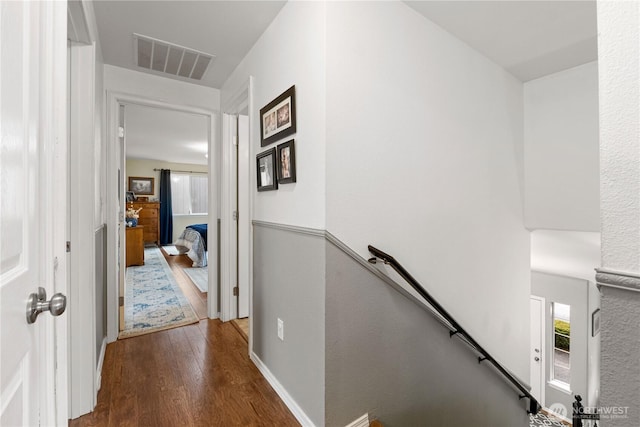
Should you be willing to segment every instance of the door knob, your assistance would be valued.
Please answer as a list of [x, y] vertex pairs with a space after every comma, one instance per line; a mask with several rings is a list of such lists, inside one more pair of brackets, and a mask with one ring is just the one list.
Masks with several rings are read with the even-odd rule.
[[31, 324], [35, 322], [39, 314], [45, 311], [49, 311], [54, 316], [59, 316], [66, 310], [66, 296], [60, 293], [55, 294], [48, 302], [46, 299], [46, 290], [40, 286], [37, 293], [31, 293], [28, 299], [26, 315], [28, 324]]
[[540, 358], [536, 356], [535, 358], [534, 356], [534, 360], [537, 362], [540, 361]]

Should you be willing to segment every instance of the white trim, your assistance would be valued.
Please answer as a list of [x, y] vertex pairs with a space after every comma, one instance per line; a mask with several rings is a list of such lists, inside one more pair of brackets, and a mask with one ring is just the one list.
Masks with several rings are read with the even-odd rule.
[[289, 394], [267, 367], [253, 351], [250, 355], [251, 360], [276, 392], [303, 427], [316, 427], [311, 420], [297, 403]]
[[[52, 210], [48, 212], [45, 235], [47, 242], [46, 257], [49, 263], [45, 277], [53, 282], [52, 294], [58, 291], [69, 296], [69, 277], [67, 267], [66, 241], [67, 237], [67, 152], [68, 148], [67, 131], [67, 23], [67, 2], [51, 2], [41, 4], [46, 10], [47, 17], [46, 28], [47, 33], [42, 39], [47, 45], [48, 56], [43, 77], [46, 81], [41, 103], [46, 128], [42, 135], [50, 138], [45, 145], [45, 168], [46, 184], [44, 188], [44, 196]], [[68, 370], [68, 333], [69, 317], [64, 314], [53, 321], [52, 331], [47, 331], [49, 338], [45, 357], [49, 366], [55, 367], [48, 382], [51, 388], [46, 389], [53, 403], [53, 412], [48, 420], [60, 425], [68, 425], [68, 401], [69, 397]]]
[[554, 380], [550, 380], [546, 383], [552, 388], [553, 388], [558, 391], [567, 395], [572, 396], [572, 392], [569, 385], [561, 381], [553, 379]]
[[71, 73], [70, 102], [69, 158], [70, 238], [71, 244], [69, 276], [70, 280], [68, 314], [74, 320], [69, 326], [70, 413], [70, 418], [76, 418], [93, 410], [97, 403], [97, 389], [95, 383], [96, 352], [95, 301], [95, 244], [94, 203], [87, 203], [86, 200], [95, 200], [95, 131], [96, 120], [95, 87], [95, 45], [80, 45], [72, 44], [69, 49]]
[[[107, 165], [107, 215], [106, 220], [108, 233], [107, 240], [107, 330], [108, 343], [117, 340], [119, 319], [118, 290], [116, 271], [117, 259], [116, 236], [118, 220], [118, 205], [117, 201], [118, 189], [114, 184], [114, 178], [119, 166], [120, 160], [115, 157], [118, 140], [118, 114], [120, 105], [132, 104], [203, 115], [209, 119], [208, 135], [209, 141], [208, 151], [209, 201], [208, 223], [212, 225], [209, 235], [210, 241], [218, 242], [217, 222], [218, 184], [218, 174], [214, 168], [219, 164], [218, 153], [216, 149], [217, 142], [216, 133], [216, 118], [219, 112], [199, 107], [195, 107], [183, 104], [175, 104], [143, 96], [108, 90], [106, 90], [106, 99]], [[209, 289], [207, 301], [209, 318], [214, 319], [218, 317], [217, 284], [217, 262], [211, 262], [209, 266]], [[217, 260], [217, 245], [212, 245], [210, 251], [210, 259]]]
[[346, 427], [369, 427], [370, 423], [368, 415], [368, 413], [365, 413], [365, 414], [348, 424]]
[[227, 113], [222, 113], [221, 163], [221, 190], [220, 199], [221, 203], [220, 218], [220, 231], [221, 235], [220, 246], [220, 287], [220, 302], [221, 320], [225, 322], [237, 318], [236, 298], [233, 294], [233, 288], [237, 280], [236, 275], [236, 253], [235, 248], [237, 244], [234, 231], [237, 223], [232, 217], [232, 213], [235, 208], [234, 198], [235, 192], [235, 176], [236, 172], [234, 150], [237, 133], [237, 121], [235, 116]]
[[538, 403], [544, 408], [546, 400], [547, 367], [546, 360], [547, 360], [546, 347], [547, 336], [546, 321], [546, 298], [531, 294], [530, 298], [541, 302], [541, 311], [540, 315], [541, 321], [541, 326], [542, 340], [540, 352], [541, 358], [542, 379], [540, 400]]
[[[231, 99], [225, 102], [221, 109], [223, 113], [222, 117], [221, 184], [221, 266], [220, 301], [221, 320], [226, 321], [238, 318], [237, 300], [233, 293], [233, 288], [237, 283], [236, 266], [238, 262], [235, 256], [237, 246], [249, 248], [249, 258], [247, 263], [241, 263], [238, 268], [245, 264], [248, 271], [239, 275], [249, 278], [248, 288], [249, 292], [249, 353], [252, 348], [252, 295], [253, 291], [252, 268], [253, 263], [252, 246], [251, 220], [253, 216], [253, 192], [251, 183], [255, 182], [252, 168], [253, 142], [251, 129], [253, 121], [253, 100], [252, 96], [253, 78], [249, 77], [247, 81], [241, 85]], [[237, 162], [246, 162], [244, 169], [249, 170], [248, 188], [238, 188], [238, 201], [232, 200], [234, 189], [237, 184], [234, 152], [230, 150], [233, 136], [237, 137], [237, 121], [233, 123], [229, 116], [238, 114], [248, 106], [248, 123], [249, 153], [247, 157], [240, 156]], [[247, 241], [240, 241], [235, 238], [235, 229], [236, 221], [232, 221], [232, 211], [238, 208], [240, 201], [244, 196], [244, 202], [248, 207], [248, 212], [239, 212], [238, 227], [248, 227]]]
[[101, 386], [102, 371], [104, 362], [104, 359], [106, 351], [107, 342], [107, 338], [105, 336], [102, 343], [98, 361], [96, 373], [96, 392], [100, 390]]

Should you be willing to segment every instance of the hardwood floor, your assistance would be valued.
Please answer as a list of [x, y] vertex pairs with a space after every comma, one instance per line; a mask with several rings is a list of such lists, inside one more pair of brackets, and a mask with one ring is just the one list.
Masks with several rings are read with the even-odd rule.
[[241, 319], [237, 319], [231, 320], [232, 323], [240, 333], [244, 339], [244, 340], [248, 342], [249, 330], [249, 318], [239, 318]]
[[98, 396], [98, 404], [94, 412], [69, 422], [70, 427], [92, 426], [299, 426], [297, 421], [249, 359], [246, 343], [232, 324], [206, 319], [196, 324], [118, 341], [107, 346], [102, 377], [102, 387]]
[[207, 293], [202, 292], [194, 285], [189, 277], [181, 268], [189, 268], [192, 266], [192, 262], [186, 254], [170, 256], [162, 249], [161, 251], [165, 257], [181, 289], [194, 309], [199, 319], [203, 319], [207, 318]]

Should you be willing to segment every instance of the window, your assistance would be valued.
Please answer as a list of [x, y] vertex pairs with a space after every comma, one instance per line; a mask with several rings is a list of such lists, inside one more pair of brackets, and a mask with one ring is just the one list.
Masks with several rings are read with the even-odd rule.
[[208, 175], [196, 175], [172, 173], [171, 178], [172, 210], [174, 215], [203, 215], [207, 214], [208, 200]]
[[553, 338], [553, 355], [552, 376], [551, 380], [568, 389], [570, 386], [570, 345], [571, 341], [570, 324], [570, 305], [553, 302], [552, 305], [552, 312], [554, 329]]

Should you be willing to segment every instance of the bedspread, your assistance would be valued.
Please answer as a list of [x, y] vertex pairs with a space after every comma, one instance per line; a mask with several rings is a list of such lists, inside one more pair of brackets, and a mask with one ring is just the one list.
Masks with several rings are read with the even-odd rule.
[[177, 249], [181, 254], [186, 253], [193, 262], [193, 267], [203, 267], [207, 266], [207, 258], [205, 242], [200, 233], [190, 228], [186, 228], [174, 243]]

